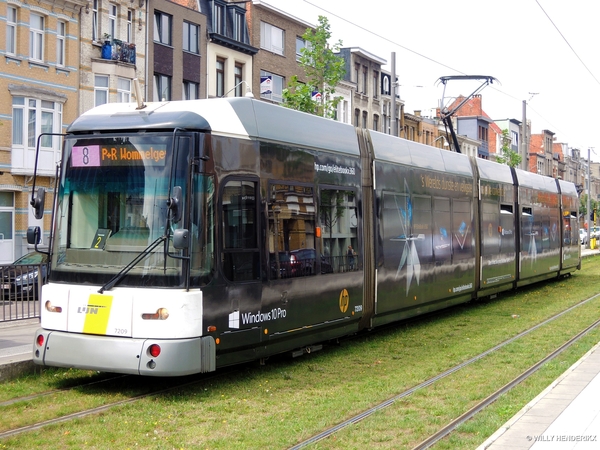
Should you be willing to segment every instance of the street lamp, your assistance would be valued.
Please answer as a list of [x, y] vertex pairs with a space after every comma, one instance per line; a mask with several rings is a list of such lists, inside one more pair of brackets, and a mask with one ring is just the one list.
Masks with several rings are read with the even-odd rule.
[[221, 96], [221, 98], [225, 97], [239, 86], [242, 84], [246, 84], [246, 94], [243, 96], [249, 98], [254, 98], [250, 85], [245, 81], [242, 80], [234, 86], [231, 89]]
[[443, 147], [447, 149], [448, 147], [449, 149], [449, 144], [447, 139], [444, 135], [440, 135], [440, 136], [436, 138], [433, 142], [434, 145], [438, 140], [443, 139]]

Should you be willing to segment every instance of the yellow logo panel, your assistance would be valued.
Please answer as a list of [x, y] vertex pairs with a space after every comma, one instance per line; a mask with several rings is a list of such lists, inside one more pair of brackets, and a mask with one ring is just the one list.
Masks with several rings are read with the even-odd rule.
[[340, 312], [344, 313], [347, 311], [349, 304], [349, 294], [347, 290], [343, 289], [340, 294], [339, 301]]
[[106, 335], [111, 308], [112, 304], [113, 296], [98, 294], [91, 294], [89, 297], [85, 313], [86, 314], [84, 323], [83, 332], [90, 334]]

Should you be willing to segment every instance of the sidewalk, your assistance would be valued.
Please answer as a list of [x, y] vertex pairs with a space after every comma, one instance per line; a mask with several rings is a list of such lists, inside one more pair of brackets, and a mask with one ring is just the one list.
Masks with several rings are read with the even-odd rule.
[[600, 376], [600, 342], [539, 395], [521, 410], [478, 448], [480, 450], [532, 449], [537, 450], [583, 450], [600, 448]]
[[40, 326], [40, 320], [38, 318], [7, 322], [0, 322], [0, 382], [8, 379], [27, 371], [32, 371], [35, 367], [32, 360], [33, 342], [35, 332]]

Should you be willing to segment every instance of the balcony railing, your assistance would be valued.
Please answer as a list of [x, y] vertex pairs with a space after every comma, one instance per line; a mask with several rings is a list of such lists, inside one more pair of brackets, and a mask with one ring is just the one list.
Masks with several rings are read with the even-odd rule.
[[136, 64], [136, 44], [125, 42], [115, 39], [114, 40], [105, 42], [102, 47], [101, 54], [102, 59], [124, 62], [132, 64]]

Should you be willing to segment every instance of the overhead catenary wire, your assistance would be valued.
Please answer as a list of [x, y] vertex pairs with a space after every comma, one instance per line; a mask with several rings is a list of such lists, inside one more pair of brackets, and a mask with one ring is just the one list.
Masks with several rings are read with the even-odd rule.
[[596, 83], [600, 85], [600, 82], [580, 57], [570, 43], [566, 38], [552, 19], [549, 15], [544, 9], [540, 3], [539, 0], [535, 0], [537, 4], [560, 35], [576, 57], [580, 61], [583, 66], [596, 82]]
[[[346, 23], [402, 49], [433, 63], [462, 75], [466, 75], [464, 72], [440, 61], [434, 58], [412, 49], [380, 34], [374, 32], [365, 27], [354, 22], [338, 14], [326, 9], [310, 0], [302, 0], [303, 2], [316, 8]], [[598, 79], [579, 56], [575, 50], [555, 23], [544, 9], [538, 0], [535, 0], [537, 4], [565, 42], [586, 70], [594, 79], [599, 85], [600, 83]], [[533, 108], [530, 108], [540, 119], [548, 123], [555, 130], [564, 134], [569, 134], [562, 131], [559, 127], [555, 125], [542, 114]], [[507, 97], [516, 101], [521, 102], [522, 98], [511, 94], [493, 85], [489, 88]]]

